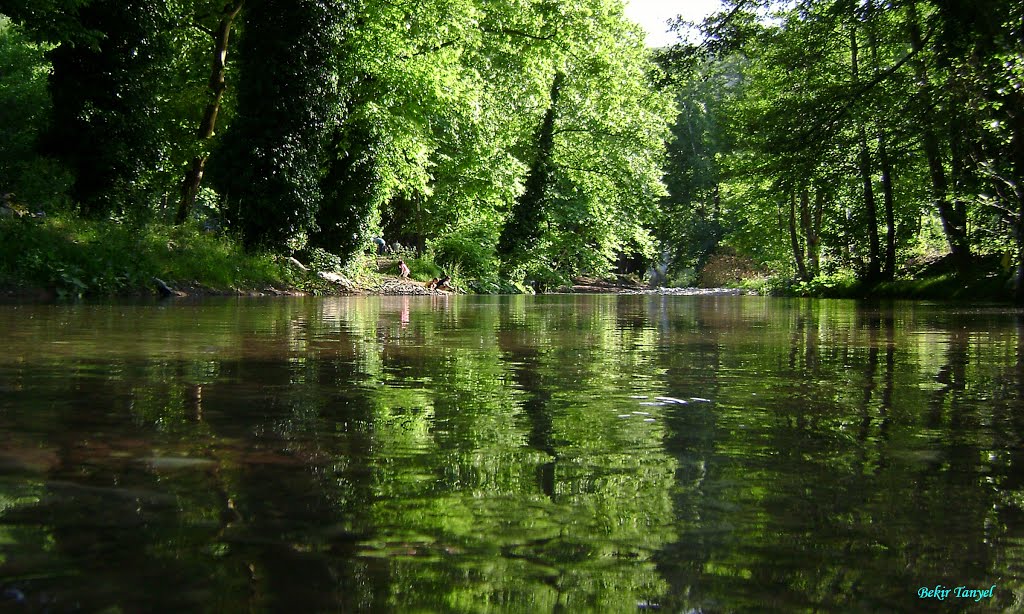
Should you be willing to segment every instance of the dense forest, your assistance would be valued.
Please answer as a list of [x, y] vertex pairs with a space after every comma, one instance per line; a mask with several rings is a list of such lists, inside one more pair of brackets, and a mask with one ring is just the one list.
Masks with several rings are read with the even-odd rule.
[[[693, 283], [724, 258], [743, 263], [744, 273], [808, 291], [849, 280], [867, 285], [944, 270], [954, 277], [989, 276], [1001, 289], [1024, 278], [1024, 10], [1019, 3], [997, 0], [732, 1], [701, 24], [678, 23], [680, 42], [668, 49], [646, 49], [640, 27], [625, 18], [621, 0], [6, 0], [0, 5], [0, 189], [7, 218], [31, 218], [34, 224], [67, 229], [78, 223], [125, 227], [131, 236], [144, 236], [154, 228], [202, 228], [253, 252], [357, 261], [379, 235], [491, 292], [527, 282], [538, 289], [563, 283], [575, 276], [667, 269], [669, 283]], [[0, 268], [11, 279], [28, 274], [66, 280], [68, 268], [53, 257], [19, 248], [4, 249]], [[8, 246], [28, 236], [24, 219], [0, 225]]]
[[674, 48], [666, 54], [679, 109], [666, 179], [672, 195], [663, 202], [663, 214], [678, 223], [662, 226], [662, 237], [678, 259], [699, 264], [724, 244], [763, 263], [788, 269], [792, 278], [810, 285], [849, 275], [871, 285], [924, 270], [913, 268], [944, 254], [945, 270], [962, 278], [986, 274], [1002, 284], [1024, 275], [1020, 260], [1024, 243], [1024, 115], [1024, 8], [1020, 3], [989, 0], [977, 2], [904, 0], [897, 2], [813, 0], [782, 5], [740, 1], [700, 25], [701, 44]]

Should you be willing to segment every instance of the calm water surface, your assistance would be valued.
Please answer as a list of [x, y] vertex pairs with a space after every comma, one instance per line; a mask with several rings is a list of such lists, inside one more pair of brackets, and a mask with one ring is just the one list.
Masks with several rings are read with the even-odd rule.
[[[719, 297], [520, 296], [516, 297], [385, 297], [215, 300], [169, 304], [0, 306], [0, 610], [83, 611], [420, 611], [627, 612], [642, 609], [712, 612], [1017, 611], [1024, 602], [1024, 314], [1009, 308]], [[919, 598], [920, 588], [996, 589], [983, 600]]]

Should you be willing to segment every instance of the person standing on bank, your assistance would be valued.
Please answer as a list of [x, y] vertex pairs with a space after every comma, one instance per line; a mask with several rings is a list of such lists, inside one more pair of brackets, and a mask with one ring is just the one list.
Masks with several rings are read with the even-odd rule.
[[399, 260], [399, 273], [401, 278], [408, 278], [410, 274], [410, 270], [404, 260]]

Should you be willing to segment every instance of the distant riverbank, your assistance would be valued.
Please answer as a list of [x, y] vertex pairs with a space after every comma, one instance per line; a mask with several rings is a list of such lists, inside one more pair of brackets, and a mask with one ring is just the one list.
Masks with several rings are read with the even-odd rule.
[[827, 298], [931, 300], [1016, 302], [1011, 272], [1007, 271], [993, 258], [977, 258], [967, 272], [957, 272], [942, 259], [909, 275], [889, 281], [873, 283], [857, 279], [851, 276], [827, 275], [808, 281], [785, 280], [771, 284], [762, 284], [763, 293], [788, 296]]
[[[443, 274], [436, 264], [425, 258], [405, 257], [412, 269], [411, 279], [398, 277], [398, 256], [359, 254], [344, 264], [335, 256], [321, 250], [299, 251], [292, 255], [245, 251], [231, 238], [204, 231], [196, 225], [135, 227], [111, 222], [95, 222], [57, 216], [46, 218], [0, 219], [0, 296], [45, 300], [105, 296], [326, 295], [374, 294], [379, 295], [445, 295], [481, 291], [492, 293], [529, 292], [533, 290], [512, 285], [480, 287], [454, 273], [451, 291], [429, 288], [426, 280]], [[937, 264], [916, 273], [917, 277], [868, 285], [850, 276], [822, 276], [807, 282], [781, 278], [742, 281], [731, 287], [697, 288], [649, 287], [643, 279], [631, 276], [576, 278], [571, 285], [544, 290], [549, 293], [590, 293], [688, 295], [713, 294], [760, 294], [825, 298], [1014, 301], [1008, 274], [995, 262], [980, 261], [968, 277]]]
[[[291, 255], [243, 251], [238, 243], [225, 236], [207, 232], [195, 224], [178, 226], [150, 225], [133, 226], [109, 221], [89, 221], [78, 218], [52, 216], [0, 219], [0, 296], [42, 301], [86, 297], [121, 296], [287, 296], [310, 295], [446, 295], [479, 291], [479, 285], [454, 273], [450, 289], [440, 290], [429, 286], [427, 280], [445, 274], [433, 261], [410, 254], [404, 257], [412, 270], [409, 279], [398, 276], [400, 255], [357, 254], [350, 263], [342, 263], [338, 257], [321, 250], [300, 250]], [[543, 290], [548, 293], [693, 294], [730, 294], [751, 293], [743, 289], [651, 288], [634, 276], [620, 276], [607, 279], [591, 277], [574, 279], [571, 285]], [[506, 283], [502, 286], [491, 284], [481, 290], [491, 293], [530, 292], [534, 289]]]

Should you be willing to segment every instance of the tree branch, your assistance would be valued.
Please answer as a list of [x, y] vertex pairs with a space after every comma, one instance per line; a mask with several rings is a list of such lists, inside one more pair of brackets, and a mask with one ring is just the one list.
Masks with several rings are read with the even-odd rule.
[[213, 29], [209, 28], [198, 22], [191, 22], [190, 26], [206, 34], [212, 38], [216, 38], [216, 33]]
[[[810, 143], [816, 143], [835, 129], [837, 125], [863, 96], [894, 74], [922, 50], [923, 46], [912, 50], [906, 54], [897, 62], [883, 71], [876, 73], [874, 77], [847, 97], [845, 103], [826, 119], [817, 123], [808, 131], [795, 140], [802, 147]], [[927, 33], [925, 40], [929, 39], [934, 30], [934, 26]]]
[[595, 174], [610, 178], [614, 180], [617, 179], [616, 175], [600, 169], [588, 167], [576, 167], [563, 164], [559, 164], [559, 167], [563, 169]]
[[483, 27], [482, 31], [489, 34], [511, 35], [541, 41], [549, 41], [553, 39], [555, 35], [553, 33], [545, 36], [538, 35], [512, 28], [493, 28]]
[[406, 60], [419, 56], [439, 51], [445, 48], [453, 46], [460, 41], [452, 40], [434, 46], [422, 49], [401, 57], [401, 59]]

